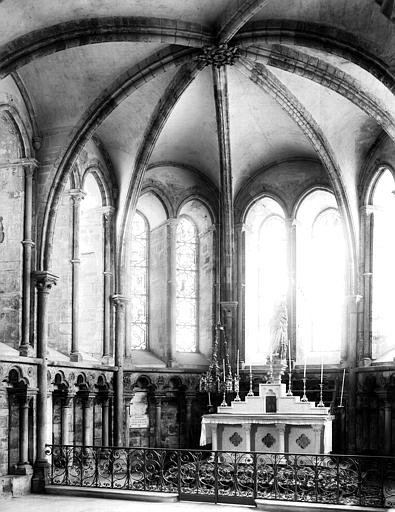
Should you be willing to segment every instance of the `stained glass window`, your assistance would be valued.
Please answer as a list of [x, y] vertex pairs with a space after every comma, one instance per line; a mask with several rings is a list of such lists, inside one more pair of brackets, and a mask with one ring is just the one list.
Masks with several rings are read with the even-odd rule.
[[131, 240], [131, 302], [130, 306], [131, 316], [131, 348], [135, 350], [146, 350], [148, 345], [148, 248], [149, 236], [148, 225], [145, 219], [140, 213], [136, 212], [133, 219], [131, 229], [132, 233]]
[[394, 192], [395, 186], [394, 177], [387, 168], [380, 176], [375, 185], [373, 195], [373, 237], [372, 274], [372, 357], [377, 361], [392, 361], [395, 356], [395, 329], [393, 301], [392, 297], [395, 286], [395, 274], [394, 270], [395, 252], [395, 238], [393, 234], [395, 229], [395, 201]]
[[195, 352], [197, 349], [197, 314], [198, 292], [198, 253], [197, 232], [196, 227], [192, 221], [186, 217], [181, 217], [178, 222], [176, 240], [176, 350], [184, 352]]

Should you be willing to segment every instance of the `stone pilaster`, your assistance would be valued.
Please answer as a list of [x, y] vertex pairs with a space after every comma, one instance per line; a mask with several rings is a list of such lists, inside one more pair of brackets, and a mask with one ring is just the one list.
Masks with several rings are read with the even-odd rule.
[[48, 322], [48, 301], [50, 292], [53, 286], [57, 283], [58, 277], [48, 271], [36, 271], [33, 274], [37, 290], [37, 332], [36, 336], [37, 344], [37, 357], [42, 360], [38, 367], [37, 376], [38, 391], [37, 400], [37, 424], [36, 447], [36, 460], [34, 466], [34, 474], [32, 482], [32, 490], [36, 492], [42, 491], [47, 480], [48, 472], [48, 463], [45, 452], [45, 448], [47, 428], [47, 403], [48, 383], [47, 344]]
[[31, 275], [32, 249], [35, 245], [32, 239], [32, 223], [33, 193], [33, 179], [35, 170], [39, 164], [36, 160], [30, 160], [22, 164], [24, 169], [24, 238], [22, 242], [23, 250], [23, 265], [22, 288], [22, 341], [19, 349], [22, 356], [33, 356], [33, 349], [30, 340], [30, 334], [31, 286]]

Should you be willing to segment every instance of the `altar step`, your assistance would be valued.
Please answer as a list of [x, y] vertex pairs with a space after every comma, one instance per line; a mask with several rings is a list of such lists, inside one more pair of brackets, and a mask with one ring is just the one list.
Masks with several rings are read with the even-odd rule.
[[383, 512], [383, 510], [395, 510], [393, 509], [386, 509], [374, 507], [366, 507], [351, 505], [350, 506], [344, 505], [325, 504], [287, 501], [271, 500], [264, 500], [256, 499], [255, 502], [257, 509], [263, 512], [338, 512]]
[[[232, 401], [230, 406], [218, 407], [218, 413], [243, 413], [243, 411], [250, 413], [264, 413], [264, 402], [261, 396], [246, 396], [244, 401]], [[316, 408], [315, 402], [307, 401], [309, 402], [302, 402], [299, 396], [283, 396], [278, 399], [278, 408], [277, 412], [296, 412], [301, 413], [322, 412], [322, 410]]]
[[152, 492], [144, 491], [137, 491], [117, 489], [88, 487], [48, 485], [45, 489], [46, 494], [70, 496], [75, 496], [95, 498], [118, 499], [136, 501], [174, 503], [179, 501], [179, 495], [176, 493]]

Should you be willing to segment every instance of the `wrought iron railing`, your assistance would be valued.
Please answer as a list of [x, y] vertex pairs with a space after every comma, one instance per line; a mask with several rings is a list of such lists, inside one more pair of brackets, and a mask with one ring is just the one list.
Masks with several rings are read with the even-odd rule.
[[46, 445], [50, 463], [50, 485], [91, 487], [171, 493], [176, 493], [183, 499], [220, 502], [252, 503], [257, 499], [284, 500], [302, 502], [383, 507], [395, 506], [395, 457], [381, 457], [337, 455], [318, 455], [278, 453], [238, 452], [114, 447]]

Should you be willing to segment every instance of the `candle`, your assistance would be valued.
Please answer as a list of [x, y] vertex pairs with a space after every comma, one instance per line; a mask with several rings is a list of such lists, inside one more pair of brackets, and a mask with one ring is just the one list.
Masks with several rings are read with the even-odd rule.
[[225, 359], [223, 359], [223, 382], [225, 382], [226, 375], [225, 374]]
[[289, 360], [289, 372], [291, 372], [291, 345], [290, 340], [288, 340], [288, 344]]
[[305, 380], [306, 376], [306, 368], [307, 364], [306, 360], [306, 356], [305, 354], [304, 363], [304, 372], [303, 377]]
[[323, 356], [321, 356], [321, 378], [320, 383], [323, 384]]
[[237, 355], [237, 377], [239, 377], [239, 350], [238, 348]]
[[252, 368], [250, 363], [249, 367], [249, 371], [251, 377], [252, 375]]
[[344, 367], [342, 381], [341, 394], [340, 401], [340, 405], [342, 408], [342, 405], [344, 389], [345, 375], [346, 370]]

